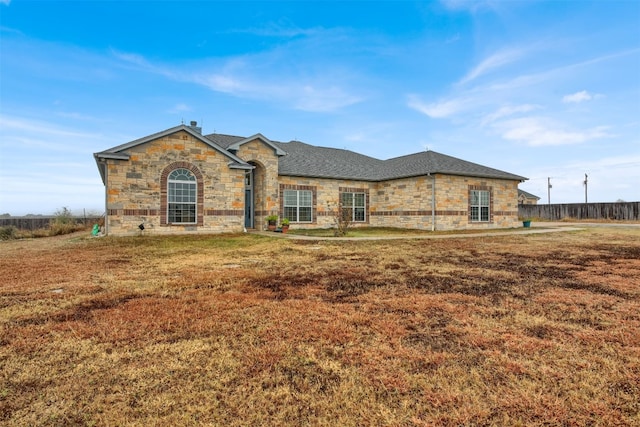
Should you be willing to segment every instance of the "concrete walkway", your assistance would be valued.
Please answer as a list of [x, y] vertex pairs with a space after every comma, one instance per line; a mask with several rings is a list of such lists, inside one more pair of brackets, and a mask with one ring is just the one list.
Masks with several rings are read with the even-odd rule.
[[[532, 234], [538, 234], [573, 231], [577, 231], [585, 229], [588, 225], [582, 226], [582, 224], [568, 223], [542, 223], [538, 224], [532, 224], [533, 228], [518, 228], [507, 231], [486, 231], [474, 233], [457, 233], [453, 232], [445, 234], [433, 234], [423, 233], [412, 235], [408, 234], [404, 235], [375, 236], [361, 237], [334, 237], [308, 236], [292, 234], [287, 234], [265, 231], [257, 231], [253, 233], [269, 237], [284, 238], [295, 240], [304, 240], [317, 241], [321, 240], [340, 241], [365, 241], [388, 240], [427, 239], [469, 238]], [[640, 223], [635, 225], [640, 227]]]

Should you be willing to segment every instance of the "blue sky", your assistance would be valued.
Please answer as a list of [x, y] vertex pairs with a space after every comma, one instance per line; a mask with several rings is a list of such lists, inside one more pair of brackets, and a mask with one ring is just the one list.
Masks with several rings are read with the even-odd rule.
[[0, 214], [49, 214], [62, 207], [99, 213], [104, 212], [104, 188], [91, 154], [196, 119], [206, 133], [216, 132], [244, 136], [260, 133], [275, 141], [299, 140], [315, 145], [343, 148], [384, 159], [429, 149], [528, 177], [521, 187], [547, 201], [547, 177], [552, 178], [551, 203], [584, 202], [584, 173], [589, 174], [588, 197], [592, 202], [640, 201], [640, 1], [436, 1], [346, 2], [52, 1], [0, 0]]

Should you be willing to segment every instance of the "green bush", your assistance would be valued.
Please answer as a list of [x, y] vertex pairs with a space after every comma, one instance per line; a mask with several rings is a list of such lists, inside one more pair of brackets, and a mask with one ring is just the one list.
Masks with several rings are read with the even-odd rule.
[[0, 240], [9, 240], [16, 239], [17, 237], [17, 231], [16, 227], [12, 226], [6, 226], [4, 227], [0, 227]]
[[50, 224], [49, 235], [54, 236], [68, 234], [84, 229], [84, 225], [77, 223], [76, 219], [71, 212], [67, 207], [63, 207], [55, 212], [55, 217]]
[[60, 223], [52, 222], [50, 227], [49, 234], [50, 236], [54, 236], [68, 234], [78, 231], [84, 228], [84, 226], [80, 224], [68, 223]]

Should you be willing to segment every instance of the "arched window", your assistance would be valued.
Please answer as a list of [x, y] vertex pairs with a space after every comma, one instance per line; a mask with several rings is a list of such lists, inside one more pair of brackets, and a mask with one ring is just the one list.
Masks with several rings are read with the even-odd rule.
[[197, 183], [195, 175], [187, 169], [183, 168], [179, 168], [172, 171], [167, 178], [167, 223], [196, 223], [197, 213]]

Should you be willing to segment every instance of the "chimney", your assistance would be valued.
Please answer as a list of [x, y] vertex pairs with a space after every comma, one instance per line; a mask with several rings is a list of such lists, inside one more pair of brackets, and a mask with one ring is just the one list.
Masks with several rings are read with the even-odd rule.
[[202, 134], [202, 128], [197, 126], [197, 121], [190, 121], [190, 125], [189, 127], [193, 130], [199, 134]]

